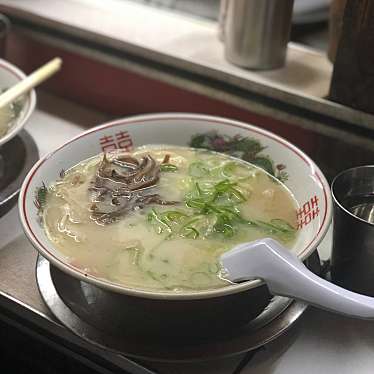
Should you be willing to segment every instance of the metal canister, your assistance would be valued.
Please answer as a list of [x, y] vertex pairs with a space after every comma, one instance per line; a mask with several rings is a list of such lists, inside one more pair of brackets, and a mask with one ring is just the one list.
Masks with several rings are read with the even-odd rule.
[[285, 61], [291, 26], [293, 5], [293, 0], [227, 0], [227, 11], [224, 28], [225, 52], [227, 60], [238, 66], [253, 69], [271, 69], [278, 68], [284, 65]]
[[335, 177], [332, 183], [332, 194], [334, 202], [334, 225], [333, 244], [331, 262], [332, 267], [331, 272], [332, 280], [339, 285], [353, 291], [374, 297], [374, 165], [369, 165], [352, 168], [344, 171]]

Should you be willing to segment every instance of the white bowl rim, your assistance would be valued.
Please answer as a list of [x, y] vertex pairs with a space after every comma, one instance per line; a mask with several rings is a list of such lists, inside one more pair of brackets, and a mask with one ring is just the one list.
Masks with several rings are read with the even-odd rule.
[[[13, 138], [24, 127], [35, 108], [36, 104], [36, 94], [33, 88], [29, 93], [30, 100], [29, 101], [29, 106], [26, 112], [23, 117], [23, 120], [18, 122], [15, 126], [12, 126], [8, 132], [4, 136], [0, 137], [0, 146], [4, 144]], [[25, 73], [18, 68], [14, 65], [4, 59], [0, 59], [0, 69], [2, 68], [6, 70], [21, 80], [25, 79], [26, 77]]]
[[303, 261], [315, 250], [328, 231], [332, 214], [332, 199], [329, 184], [320, 169], [305, 153], [285, 139], [271, 132], [250, 124], [222, 117], [199, 114], [174, 112], [131, 116], [111, 121], [95, 127], [80, 134], [65, 143], [39, 160], [28, 173], [21, 187], [19, 198], [19, 212], [21, 224], [26, 235], [36, 249], [55, 266], [64, 272], [74, 277], [110, 291], [148, 299], [185, 300], [213, 298], [245, 291], [265, 284], [261, 279], [252, 280], [238, 284], [215, 289], [190, 292], [175, 292], [149, 291], [126, 287], [91, 275], [63, 261], [47, 249], [38, 239], [31, 227], [26, 209], [26, 197], [30, 183], [39, 168], [49, 159], [61, 149], [93, 132], [99, 131], [105, 128], [127, 124], [157, 120], [176, 119], [205, 120], [247, 129], [277, 141], [291, 150], [307, 164], [321, 184], [324, 194], [326, 208], [322, 222], [318, 232], [302, 252], [298, 254], [298, 258]]

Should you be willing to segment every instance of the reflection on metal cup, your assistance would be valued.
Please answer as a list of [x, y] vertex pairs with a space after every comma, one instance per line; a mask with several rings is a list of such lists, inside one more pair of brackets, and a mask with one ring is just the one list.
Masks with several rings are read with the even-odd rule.
[[293, 4], [293, 0], [227, 0], [227, 12], [225, 20], [224, 32], [225, 46], [225, 53], [227, 60], [238, 66], [254, 69], [271, 69], [278, 68], [284, 65], [285, 61], [291, 26]]
[[5, 56], [6, 48], [6, 44], [7, 36], [9, 32], [10, 28], [10, 23], [9, 19], [5, 16], [1, 14], [0, 15], [0, 58], [4, 58]]
[[332, 193], [334, 201], [334, 223], [333, 246], [331, 262], [332, 267], [331, 272], [332, 280], [336, 283], [350, 290], [370, 296], [374, 296], [374, 165], [358, 167], [346, 170], [336, 176], [332, 184]]

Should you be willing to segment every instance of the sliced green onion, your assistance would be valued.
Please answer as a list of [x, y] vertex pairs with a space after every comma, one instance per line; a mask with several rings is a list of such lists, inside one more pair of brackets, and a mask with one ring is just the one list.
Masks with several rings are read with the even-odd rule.
[[[213, 234], [221, 235], [225, 238], [231, 238], [237, 232], [239, 225], [249, 225], [262, 231], [267, 235], [274, 236], [285, 242], [295, 237], [296, 230], [289, 223], [281, 219], [274, 219], [269, 222], [258, 220], [249, 220], [242, 217], [239, 206], [242, 202], [247, 200], [238, 184], [238, 179], [234, 180], [227, 177], [239, 166], [234, 162], [226, 163], [223, 167], [209, 168], [205, 162], [197, 161], [190, 164], [188, 171], [191, 178], [190, 190], [186, 194], [184, 199], [187, 210], [170, 210], [158, 212], [154, 209], [148, 213], [148, 222], [153, 225], [159, 234], [167, 232], [166, 240], [178, 236], [193, 239]], [[176, 171], [177, 167], [171, 164], [161, 164], [161, 171]]]
[[166, 164], [161, 164], [160, 167], [160, 171], [165, 172], [174, 172], [178, 170], [178, 167], [176, 165], [165, 163]]
[[200, 161], [197, 161], [190, 164], [189, 169], [188, 171], [191, 176], [199, 178], [203, 177], [207, 177], [210, 173], [208, 168], [206, 167], [204, 163]]
[[186, 226], [182, 229], [187, 232], [185, 233], [181, 233], [181, 236], [188, 238], [196, 239], [200, 234], [198, 230], [191, 226]]
[[169, 221], [172, 222], [178, 221], [185, 217], [187, 217], [187, 213], [186, 215], [185, 213], [175, 210], [171, 211], [167, 211], [162, 214], [163, 217]]
[[157, 231], [159, 234], [163, 232], [164, 232], [164, 230], [168, 231], [170, 234], [172, 231], [172, 229], [170, 225], [159, 215], [155, 209], [152, 209], [150, 213], [149, 212], [147, 217], [149, 222], [153, 224], [156, 223], [156, 222], [160, 224], [158, 227]]

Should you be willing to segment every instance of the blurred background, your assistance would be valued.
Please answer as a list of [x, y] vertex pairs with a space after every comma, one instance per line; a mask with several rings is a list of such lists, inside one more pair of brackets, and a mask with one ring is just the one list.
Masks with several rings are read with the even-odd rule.
[[[295, 0], [294, 5], [292, 26], [291, 35], [291, 40], [315, 48], [322, 50], [327, 50], [328, 42], [328, 24], [330, 0]], [[183, 13], [213, 20], [218, 20], [220, 4], [220, 0], [133, 0], [133, 1], [155, 7], [168, 9], [177, 12]], [[98, 0], [102, 2], [107, 0]]]

